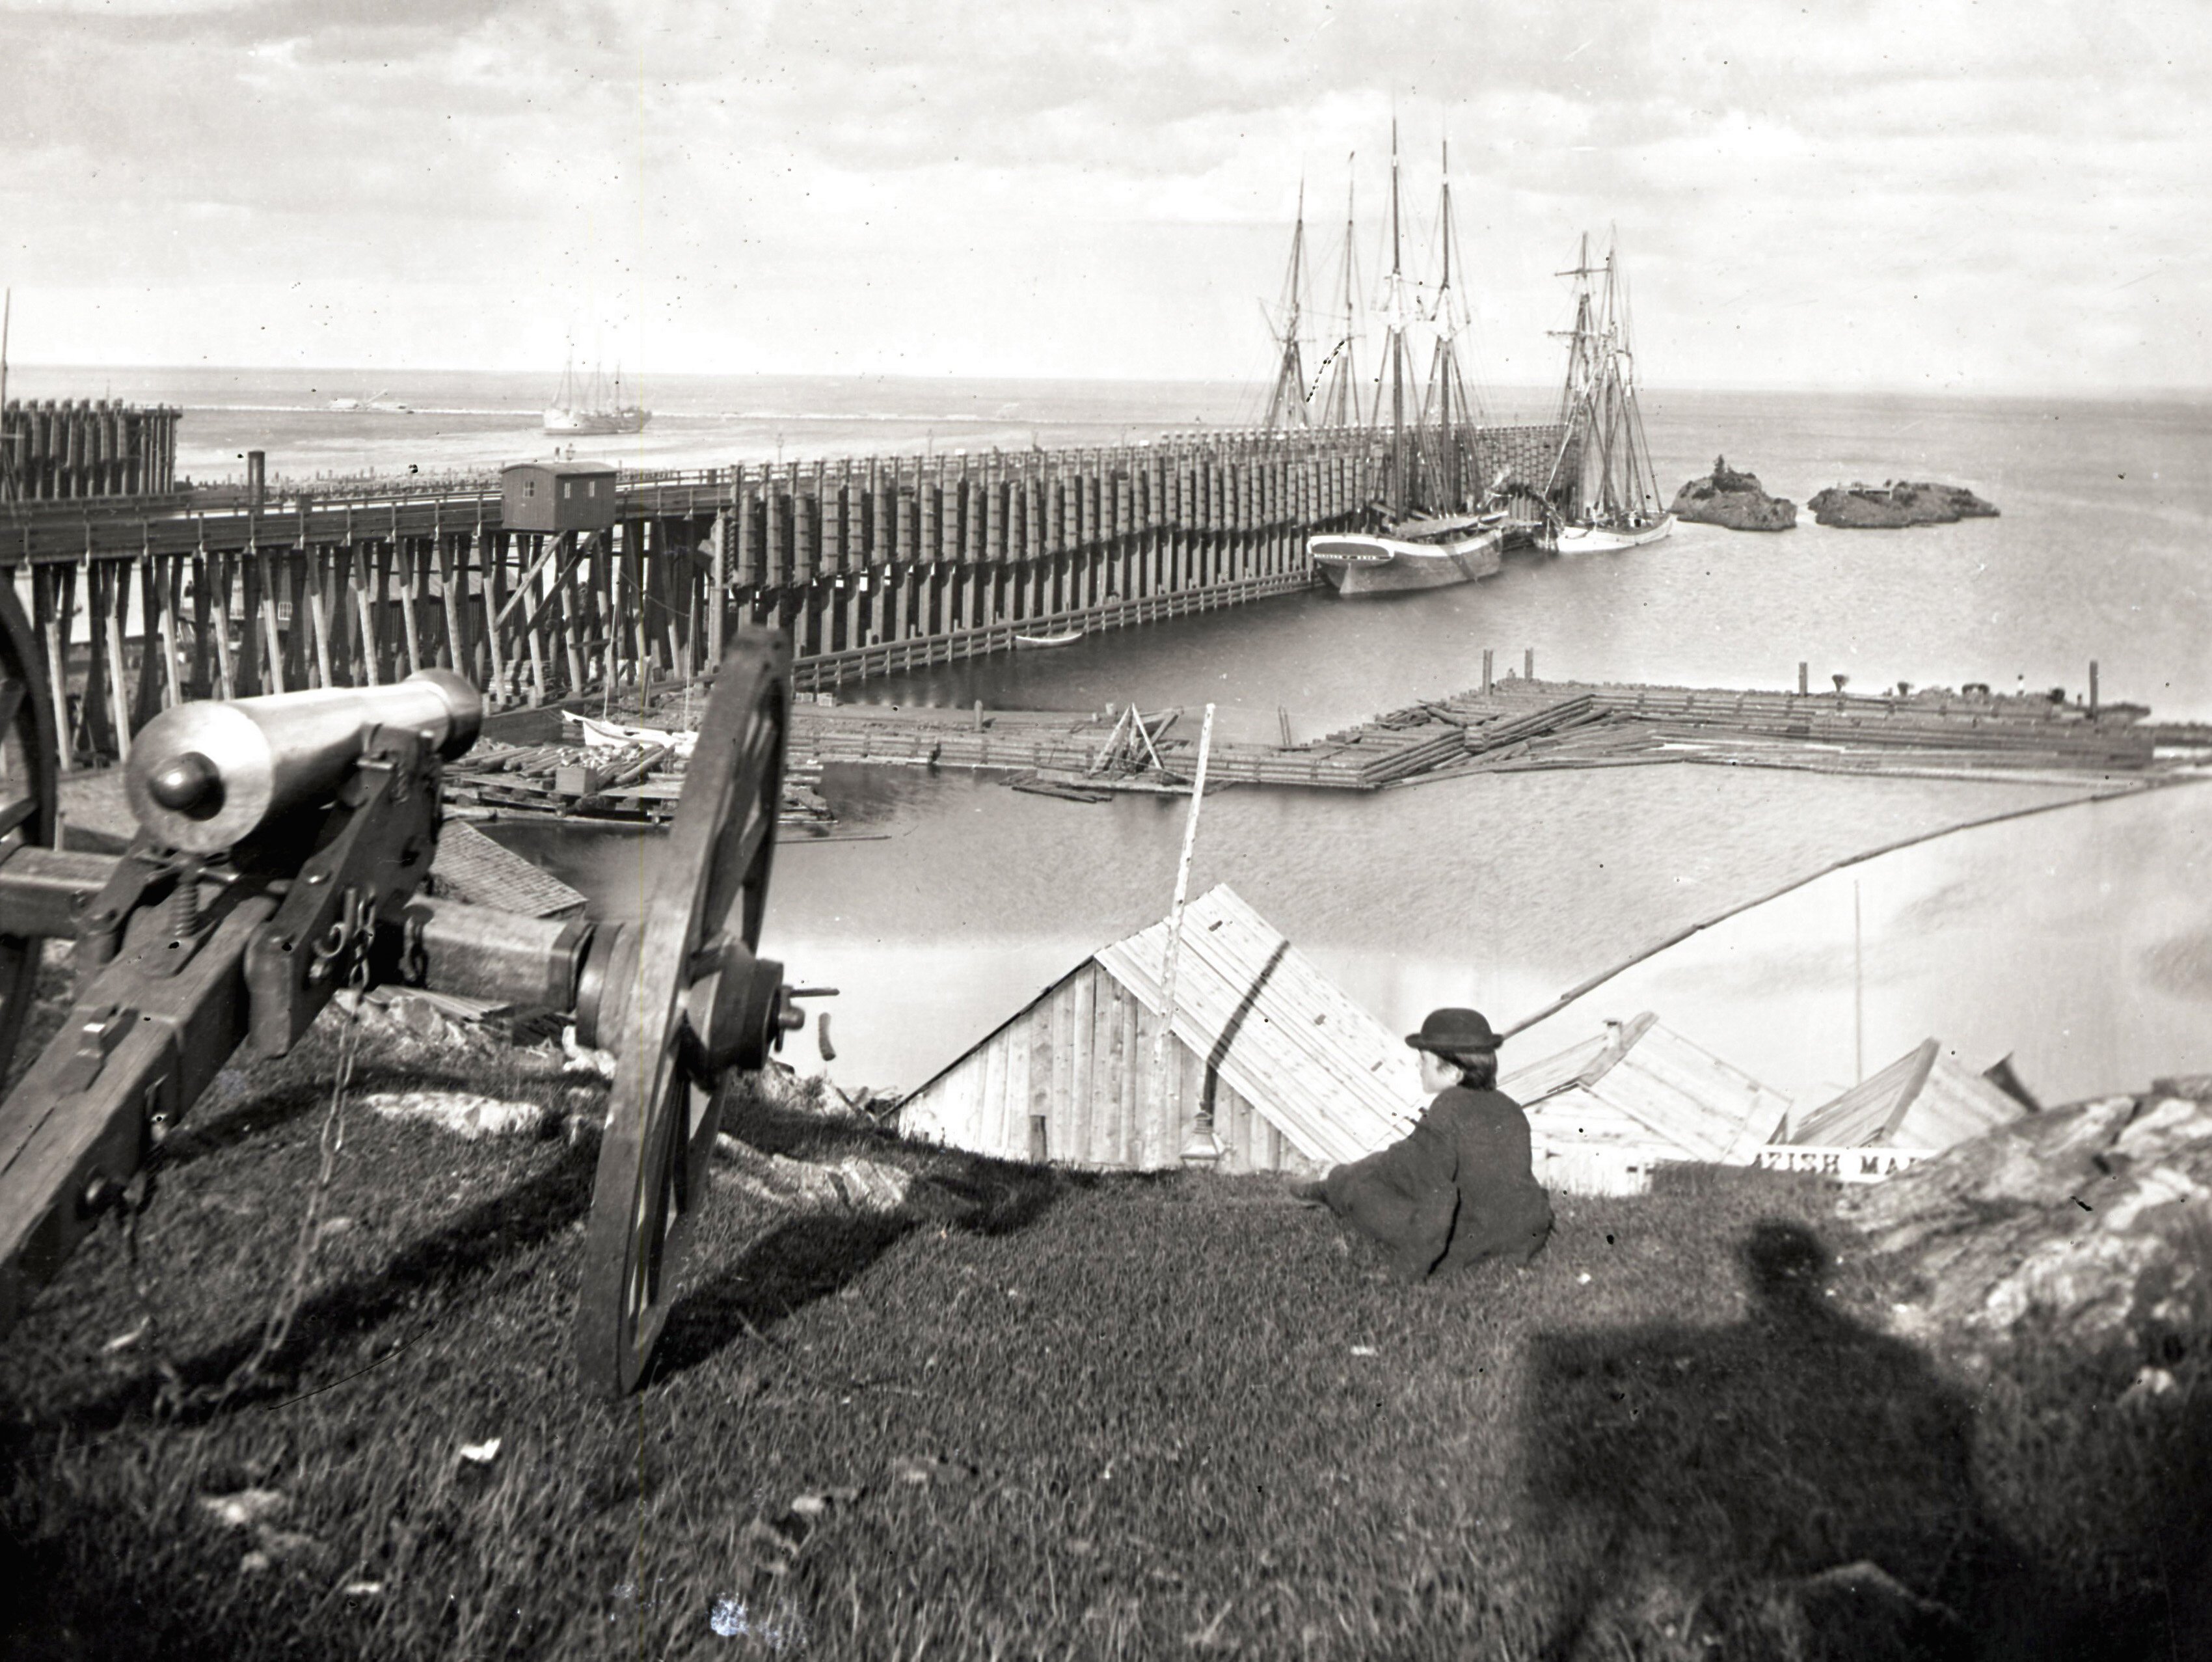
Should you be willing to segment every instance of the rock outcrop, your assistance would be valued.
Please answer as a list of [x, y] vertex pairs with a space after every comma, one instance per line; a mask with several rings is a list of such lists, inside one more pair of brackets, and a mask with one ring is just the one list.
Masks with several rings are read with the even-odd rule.
[[1967, 517], [1997, 517], [1999, 509], [1966, 488], [1923, 482], [1892, 481], [1879, 488], [1861, 484], [1826, 488], [1808, 502], [1820, 525], [1844, 528], [1889, 528], [1915, 525], [1954, 522]]
[[[2108, 1098], [2026, 1117], [1884, 1182], [1850, 1192], [1838, 1205], [1842, 1215], [1867, 1233], [1875, 1264], [1896, 1291], [1890, 1325], [1902, 1336], [1936, 1341], [1970, 1358], [2027, 1338], [2094, 1356], [2121, 1347], [2154, 1359], [2177, 1342], [2193, 1348], [2212, 1314], [2212, 1075], [2158, 1081], [2150, 1093]], [[2146, 1394], [2159, 1391], [2156, 1367], [2147, 1365], [2139, 1384]]]
[[1754, 474], [1729, 470], [1723, 457], [1717, 457], [1712, 473], [1705, 478], [1689, 481], [1680, 489], [1670, 510], [1680, 520], [1750, 531], [1778, 531], [1794, 527], [1797, 510], [1794, 502], [1765, 494]]

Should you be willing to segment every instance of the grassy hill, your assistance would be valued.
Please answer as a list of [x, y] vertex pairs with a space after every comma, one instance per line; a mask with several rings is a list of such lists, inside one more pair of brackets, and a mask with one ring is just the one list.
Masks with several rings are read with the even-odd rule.
[[[289, 1061], [231, 1076], [179, 1140], [139, 1238], [140, 1297], [119, 1227], [91, 1241], [9, 1341], [3, 1367], [9, 1653], [30, 1657], [1759, 1657], [1797, 1654], [2179, 1654], [2193, 1640], [2172, 1613], [2184, 1532], [2172, 1475], [2208, 1445], [2202, 1357], [2177, 1362], [2196, 1409], [2151, 1423], [2112, 1408], [2133, 1361], [2018, 1366], [1968, 1378], [1877, 1331], [1881, 1304], [1817, 1180], [1693, 1171], [1644, 1198], [1560, 1201], [1559, 1235], [1535, 1266], [1409, 1288], [1270, 1179], [1077, 1176], [991, 1163], [750, 1106], [738, 1128], [759, 1145], [810, 1158], [859, 1152], [931, 1175], [930, 1200], [899, 1218], [775, 1212], [738, 1191], [718, 1193], [650, 1388], [614, 1406], [576, 1396], [568, 1342], [593, 1152], [589, 1140], [475, 1141], [356, 1112], [348, 1121], [307, 1299], [282, 1350], [229, 1400], [161, 1409], [161, 1358], [186, 1388], [218, 1383], [252, 1349], [283, 1276], [319, 1154], [334, 1017]], [[551, 1055], [493, 1048], [425, 1057], [386, 1035], [365, 1047], [356, 1092], [441, 1081], [582, 1108]]]

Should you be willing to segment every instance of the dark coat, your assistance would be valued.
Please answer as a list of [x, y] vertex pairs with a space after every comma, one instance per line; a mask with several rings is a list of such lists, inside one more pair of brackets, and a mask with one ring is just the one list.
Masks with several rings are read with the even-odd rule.
[[1322, 1189], [1332, 1211], [1381, 1245], [1398, 1273], [1408, 1280], [1455, 1270], [1489, 1256], [1525, 1263], [1541, 1248], [1553, 1226], [1547, 1194], [1533, 1177], [1530, 1128], [1519, 1105], [1497, 1089], [1475, 1090], [1455, 1086], [1439, 1093], [1408, 1137], [1363, 1160], [1332, 1169]]

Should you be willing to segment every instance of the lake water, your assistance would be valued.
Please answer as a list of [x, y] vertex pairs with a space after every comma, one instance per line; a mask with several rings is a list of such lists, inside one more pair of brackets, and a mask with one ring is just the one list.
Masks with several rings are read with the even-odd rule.
[[[1655, 391], [1645, 400], [1658, 475], [1671, 484], [1708, 470], [1717, 452], [1800, 502], [1829, 483], [1914, 477], [1972, 485], [2002, 517], [1901, 532], [1740, 533], [1690, 526], [1654, 547], [1571, 561], [1517, 556], [1487, 582], [1352, 604], [1316, 593], [869, 685], [856, 696], [912, 702], [1095, 710], [1109, 702], [1218, 706], [1225, 733], [1309, 736], [1477, 681], [1485, 646], [1504, 672], [1533, 648], [1540, 676], [1746, 687], [1847, 676], [1853, 689], [1969, 682], [2081, 693], [2095, 659], [2105, 698], [2148, 703], [2162, 717], [2212, 721], [2212, 412], [2203, 404]], [[1844, 778], [1683, 766], [1489, 777], [1354, 797], [1232, 791], [1207, 801], [1195, 882], [1229, 881], [1380, 1018], [1403, 1030], [1432, 1004], [1472, 1000], [1503, 1024], [1683, 928], [1902, 838], [2064, 797], [2050, 788]], [[2212, 794], [2195, 788], [1993, 826], [1858, 868], [1869, 1068], [1935, 1032], [1978, 1067], [2014, 1050], [2032, 1085], [2058, 1097], [2143, 1083], [2152, 1073], [2212, 1068], [2204, 838]], [[831, 768], [823, 788], [860, 841], [787, 848], [780, 857], [764, 944], [805, 982], [836, 983], [836, 1076], [884, 1087], [917, 1084], [1096, 947], [1162, 914], [1170, 893], [1184, 803], [1133, 799], [1093, 807], [1020, 795], [975, 778]], [[883, 452], [1097, 443], [1253, 418], [1254, 388], [1212, 385], [661, 377], [641, 389], [657, 412], [647, 434], [579, 441], [579, 453], [652, 466]], [[534, 420], [553, 378], [450, 374], [380, 381], [285, 371], [73, 372], [16, 368], [9, 388], [25, 397], [112, 395], [184, 405], [182, 465], [198, 478], [236, 473], [252, 447], [279, 474], [477, 468], [547, 452]], [[1852, 1077], [1849, 951], [1834, 933], [1842, 874], [1696, 939], [1516, 1044], [1510, 1060], [1607, 1015], [1647, 1008], [1780, 1088], [1807, 1097]], [[653, 868], [651, 839], [520, 825], [501, 833], [570, 874], [612, 915], [631, 910]], [[329, 399], [380, 395], [417, 412], [333, 413]], [[1535, 391], [1496, 399], [1501, 413], [1541, 419], [1549, 398]]]

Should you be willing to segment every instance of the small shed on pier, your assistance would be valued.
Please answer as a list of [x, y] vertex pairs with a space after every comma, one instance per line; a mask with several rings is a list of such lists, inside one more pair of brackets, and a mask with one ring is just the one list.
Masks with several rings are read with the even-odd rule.
[[994, 1156], [1112, 1170], [1176, 1167], [1202, 1110], [1210, 1109], [1223, 1172], [1279, 1171], [1309, 1175], [1370, 1153], [1407, 1134], [1424, 1105], [1416, 1060], [1403, 1042], [1329, 982], [1286, 940], [1224, 884], [1188, 905], [1177, 968], [1176, 1007], [1163, 1081], [1152, 1064], [1165, 1010], [1162, 986], [1170, 924], [1164, 920], [1105, 947], [1078, 965], [906, 1099], [898, 1116], [902, 1132]]
[[1879, 1147], [1930, 1151], [1948, 1148], [2021, 1117], [2027, 1111], [2023, 1103], [1984, 1075], [1973, 1072], [1945, 1052], [1938, 1040], [1931, 1037], [1853, 1088], [1791, 1121], [1779, 1140], [1791, 1144], [1853, 1148]]
[[501, 524], [507, 531], [550, 533], [604, 530], [614, 526], [618, 514], [617, 471], [612, 465], [593, 461], [563, 460], [514, 464], [501, 470]]
[[1648, 1011], [1626, 1022], [1607, 1021], [1601, 1033], [1502, 1078], [1499, 1088], [1522, 1105], [1530, 1121], [1536, 1178], [1548, 1189], [1584, 1194], [1627, 1194], [1648, 1190], [1655, 1166], [1686, 1162], [1752, 1164], [1784, 1124], [1791, 1100], [1658, 1023]]

